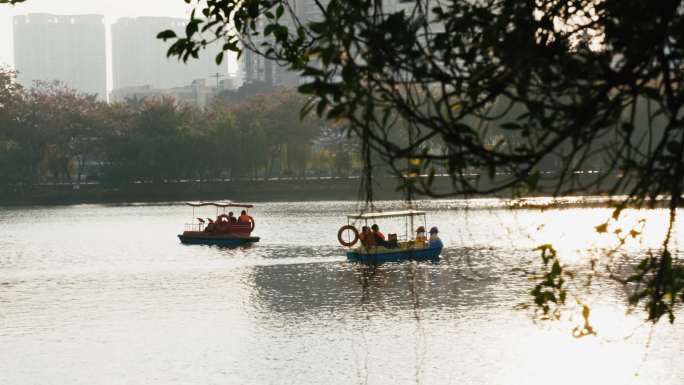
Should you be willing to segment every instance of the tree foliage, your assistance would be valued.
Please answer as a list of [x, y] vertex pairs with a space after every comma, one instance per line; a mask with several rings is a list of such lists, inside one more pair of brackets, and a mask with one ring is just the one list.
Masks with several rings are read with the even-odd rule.
[[16, 84], [13, 70], [2, 69], [0, 75], [0, 190], [18, 191], [42, 183], [80, 183], [91, 181], [113, 184], [138, 183], [158, 183], [308, 175], [317, 166], [307, 149], [327, 130], [320, 120], [312, 118], [301, 121], [298, 112], [304, 102], [304, 98], [293, 90], [277, 90], [267, 94], [261, 94], [239, 104], [227, 104], [218, 100], [207, 109], [202, 110], [178, 103], [169, 98], [134, 100], [118, 104], [106, 104], [91, 96], [79, 94], [59, 83], [39, 84], [27, 91]]
[[[320, 18], [304, 17], [293, 0], [209, 0], [196, 6], [184, 37], [160, 35], [175, 40], [168, 53], [186, 59], [196, 56], [207, 42], [222, 38], [225, 50], [238, 50], [237, 42], [301, 74], [307, 81], [299, 90], [312, 97], [306, 110], [330, 119], [344, 119], [362, 143], [367, 171], [373, 166], [369, 152], [375, 151], [412, 189], [436, 196], [485, 194], [503, 191], [551, 191], [554, 195], [595, 191], [626, 194], [627, 198], [617, 203], [612, 221], [617, 220], [624, 207], [650, 205], [660, 197], [668, 198], [671, 224], [659, 253], [649, 256], [627, 280], [640, 289], [629, 296], [630, 306], [644, 306], [652, 322], [666, 315], [673, 317], [674, 307], [684, 301], [682, 263], [669, 252], [672, 226], [681, 203], [684, 151], [684, 1], [666, 0], [657, 3], [613, 0], [537, 1], [501, 0], [470, 1], [466, 0], [395, 2], [379, 0], [339, 0], [315, 1]], [[446, 170], [453, 179], [451, 190], [436, 192], [431, 184], [435, 170]], [[577, 178], [579, 171], [601, 171], [593, 178]], [[559, 302], [559, 298], [548, 297], [541, 302]]]

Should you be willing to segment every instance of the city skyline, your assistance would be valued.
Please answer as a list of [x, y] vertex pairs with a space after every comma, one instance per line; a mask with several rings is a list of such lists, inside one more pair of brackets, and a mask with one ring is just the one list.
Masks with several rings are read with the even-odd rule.
[[[75, 15], [96, 14], [104, 16], [106, 45], [107, 75], [107, 93], [113, 90], [111, 31], [112, 25], [122, 18], [131, 18], [148, 16], [153, 17], [162, 17], [187, 18], [191, 9], [187, 4], [180, 0], [176, 1], [162, 0], [150, 0], [142, 3], [131, 0], [122, 0], [115, 3], [102, 1], [84, 0], [67, 0], [58, 2], [47, 0], [34, 0], [29, 2], [5, 7], [0, 15], [0, 65], [15, 67], [14, 48], [13, 17], [33, 13], [48, 13], [58, 15]], [[227, 61], [230, 72], [235, 73], [236, 69], [235, 55], [227, 55]]]

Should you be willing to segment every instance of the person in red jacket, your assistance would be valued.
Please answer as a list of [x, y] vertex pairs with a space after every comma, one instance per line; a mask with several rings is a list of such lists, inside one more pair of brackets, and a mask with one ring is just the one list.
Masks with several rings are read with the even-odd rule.
[[371, 227], [372, 231], [372, 235], [373, 235], [377, 244], [377, 245], [386, 247], [386, 238], [384, 234], [379, 230], [379, 226], [377, 224], [373, 224]]

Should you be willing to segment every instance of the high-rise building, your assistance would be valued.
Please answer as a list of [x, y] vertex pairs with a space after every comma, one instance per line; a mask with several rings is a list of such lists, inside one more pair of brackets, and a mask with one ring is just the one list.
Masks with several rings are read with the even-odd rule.
[[71, 15], [30, 14], [14, 17], [14, 41], [15, 67], [18, 72], [18, 81], [28, 88], [36, 81], [60, 81], [81, 93], [96, 94], [102, 100], [106, 99], [106, 52], [104, 19], [102, 15]]
[[[245, 49], [238, 64], [240, 67], [240, 73], [243, 83], [249, 83], [262, 82], [272, 86], [280, 86], [291, 87], [296, 86], [304, 80], [297, 74], [278, 64], [248, 49]], [[323, 17], [320, 6], [327, 6], [327, 0], [289, 0], [290, 7], [296, 15], [298, 21], [305, 24], [311, 22], [320, 21]], [[409, 12], [416, 6], [415, 0], [385, 0], [383, 4], [386, 10], [390, 12], [394, 12], [402, 10]], [[261, 34], [253, 38], [253, 44], [258, 47], [265, 41], [269, 41], [270, 37], [265, 37]], [[280, 21], [290, 28], [295, 24], [286, 18]], [[265, 23], [263, 19], [257, 21], [257, 27], [260, 27], [262, 34]]]
[[215, 84], [217, 80], [228, 75], [227, 59], [218, 67], [215, 62], [216, 54], [220, 51], [218, 43], [215, 47], [201, 52], [198, 59], [190, 58], [186, 64], [174, 57], [167, 58], [166, 53], [172, 42], [160, 40], [156, 37], [159, 32], [169, 29], [174, 30], [179, 36], [183, 35], [187, 20], [183, 19], [159, 17], [139, 17], [137, 18], [122, 18], [112, 25], [112, 63], [113, 85], [114, 90], [132, 87], [149, 86], [156, 89], [167, 89], [175, 87], [187, 86], [197, 79], [206, 79], [207, 84]]
[[[295, 73], [280, 65], [249, 49], [244, 49], [239, 63], [242, 82], [247, 84], [252, 83], [264, 83], [270, 86], [279, 86], [290, 87], [297, 86], [300, 82], [300, 77]], [[321, 19], [322, 15], [315, 0], [290, 0], [290, 8], [296, 15], [299, 21], [305, 23]], [[258, 47], [265, 41], [271, 41], [272, 37], [265, 37], [261, 34], [252, 38], [254, 46]], [[280, 20], [280, 22], [291, 28], [295, 25], [287, 16]], [[263, 29], [266, 23], [263, 18], [257, 21], [257, 26], [263, 34]]]

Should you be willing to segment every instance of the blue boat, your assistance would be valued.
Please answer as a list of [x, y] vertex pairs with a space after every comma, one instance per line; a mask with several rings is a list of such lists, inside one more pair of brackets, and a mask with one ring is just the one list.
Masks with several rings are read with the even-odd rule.
[[346, 253], [348, 260], [364, 263], [373, 263], [398, 262], [406, 260], [438, 260], [440, 256], [443, 246], [440, 239], [424, 248], [411, 248], [399, 250], [381, 248], [383, 250], [353, 250]]
[[[185, 225], [185, 231], [177, 236], [183, 244], [198, 245], [213, 245], [229, 247], [234, 247], [259, 242], [260, 238], [252, 235], [251, 234], [255, 227], [255, 219], [247, 214], [247, 209], [252, 208], [254, 205], [231, 202], [188, 202], [186, 205], [193, 207], [192, 214], [193, 222]], [[195, 218], [195, 209], [203, 206], [212, 206], [216, 208], [216, 215], [215, 219], [209, 218], [204, 219], [199, 217]], [[232, 212], [226, 213], [226, 208], [238, 208], [243, 209], [239, 218], [234, 216]], [[219, 209], [223, 210], [223, 214], [219, 214]]]
[[[395, 262], [407, 260], [438, 260], [443, 248], [443, 243], [438, 235], [438, 228], [432, 227], [429, 238], [426, 234], [426, 212], [417, 210], [408, 210], [404, 211], [374, 212], [348, 215], [348, 224], [340, 228], [338, 232], [338, 241], [344, 246], [348, 248], [346, 255], [348, 260], [357, 262], [374, 264], [388, 262]], [[369, 221], [373, 222], [383, 218], [404, 218], [404, 236], [400, 237], [390, 233], [386, 238], [377, 225], [368, 226]], [[423, 223], [413, 231], [416, 220]], [[361, 231], [356, 227], [358, 222], [364, 224]], [[393, 228], [397, 228], [396, 222]]]

